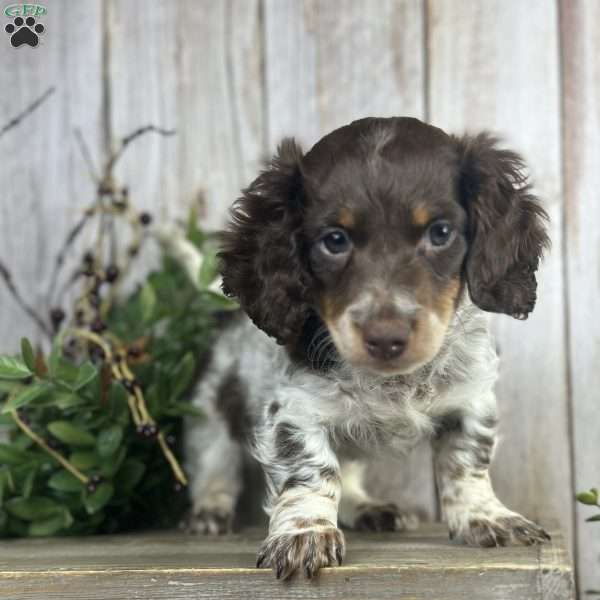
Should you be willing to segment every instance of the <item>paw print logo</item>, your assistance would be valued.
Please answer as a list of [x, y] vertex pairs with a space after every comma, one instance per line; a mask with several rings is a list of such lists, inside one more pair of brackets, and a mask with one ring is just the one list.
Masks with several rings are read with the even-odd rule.
[[45, 31], [45, 27], [40, 23], [36, 23], [34, 17], [30, 16], [25, 19], [19, 16], [13, 19], [13, 23], [6, 24], [5, 30], [7, 34], [11, 35], [10, 40], [12, 46], [16, 48], [24, 44], [26, 44], [32, 47], [36, 47], [39, 42], [39, 35]]

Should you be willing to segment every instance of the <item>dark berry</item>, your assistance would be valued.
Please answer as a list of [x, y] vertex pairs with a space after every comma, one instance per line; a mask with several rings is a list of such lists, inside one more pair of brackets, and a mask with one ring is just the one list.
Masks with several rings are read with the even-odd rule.
[[116, 281], [119, 276], [120, 273], [118, 267], [115, 265], [109, 265], [106, 270], [105, 275], [105, 279], [108, 283], [112, 283]]
[[140, 223], [145, 226], [149, 225], [152, 221], [152, 215], [147, 212], [142, 212], [139, 216]]
[[75, 320], [77, 325], [81, 325], [84, 324], [84, 320], [85, 314], [83, 310], [79, 309], [75, 312]]
[[86, 488], [89, 493], [93, 493], [95, 492], [97, 488], [97, 484], [91, 481], [87, 484]]
[[133, 393], [137, 384], [137, 381], [124, 378], [120, 380], [123, 386], [128, 392]]
[[134, 257], [138, 254], [139, 250], [139, 246], [133, 245], [128, 248], [128, 252], [129, 256]]
[[103, 479], [101, 475], [97, 474], [95, 474], [91, 476], [90, 479], [91, 482], [96, 484], [97, 485], [102, 482]]
[[138, 346], [132, 345], [134, 346], [129, 347], [127, 351], [127, 353], [128, 357], [133, 359], [137, 358], [142, 355], [142, 351]]
[[100, 362], [105, 360], [106, 356], [104, 350], [100, 347], [91, 343], [89, 350], [89, 355], [92, 361], [96, 362]]
[[100, 298], [97, 292], [93, 291], [91, 292], [90, 292], [88, 296], [88, 300], [89, 304], [93, 307], [98, 307], [100, 303]]
[[166, 435], [166, 441], [168, 445], [172, 447], [175, 446], [177, 440], [175, 436], [171, 434], [170, 433], [167, 437]]
[[56, 438], [52, 437], [51, 437], [46, 440], [47, 445], [52, 449], [56, 450], [60, 449], [62, 445], [61, 444]]
[[96, 333], [100, 333], [106, 330], [106, 324], [99, 318], [97, 318], [91, 323], [90, 328], [91, 330]]
[[145, 437], [145, 432], [146, 426], [142, 424], [138, 424], [136, 428], [136, 434], [140, 437]]
[[153, 438], [157, 436], [159, 432], [159, 428], [157, 424], [152, 423], [147, 426], [147, 436]]
[[21, 408], [17, 412], [17, 414], [20, 420], [26, 425], [30, 425], [30, 420]]
[[51, 309], [50, 314], [51, 321], [56, 329], [62, 322], [66, 316], [64, 310], [58, 307]]
[[179, 493], [183, 491], [184, 487], [183, 484], [178, 481], [176, 482], [175, 482], [173, 486], [173, 490], [175, 493]]
[[91, 251], [87, 251], [83, 256], [83, 263], [88, 266], [93, 264], [94, 262], [94, 256], [92, 252]]

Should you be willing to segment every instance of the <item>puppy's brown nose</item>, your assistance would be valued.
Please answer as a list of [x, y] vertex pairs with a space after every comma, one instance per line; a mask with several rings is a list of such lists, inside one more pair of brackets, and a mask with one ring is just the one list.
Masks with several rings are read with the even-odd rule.
[[378, 360], [390, 360], [398, 357], [405, 351], [410, 334], [411, 329], [410, 324], [403, 321], [373, 320], [364, 325], [363, 332], [364, 344], [369, 355]]

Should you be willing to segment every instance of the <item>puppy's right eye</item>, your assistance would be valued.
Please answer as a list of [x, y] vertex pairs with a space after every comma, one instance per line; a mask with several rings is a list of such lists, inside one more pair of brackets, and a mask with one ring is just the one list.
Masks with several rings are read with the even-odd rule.
[[352, 244], [346, 232], [340, 229], [334, 229], [325, 234], [321, 240], [321, 244], [326, 253], [336, 255], [347, 254], [351, 249]]

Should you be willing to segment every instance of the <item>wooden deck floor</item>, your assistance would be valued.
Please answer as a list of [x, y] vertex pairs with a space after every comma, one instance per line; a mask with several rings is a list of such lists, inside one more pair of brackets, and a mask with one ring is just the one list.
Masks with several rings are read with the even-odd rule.
[[449, 542], [444, 527], [430, 524], [411, 534], [359, 534], [347, 531], [348, 553], [343, 567], [322, 570], [318, 578], [312, 581], [297, 579], [284, 583], [277, 581], [270, 570], [259, 570], [254, 567], [257, 546], [264, 531], [253, 529], [234, 535], [217, 538], [194, 537], [175, 532], [75, 538], [4, 541], [0, 544], [0, 599], [70, 600], [147, 598], [173, 600], [242, 598], [246, 600], [291, 598], [404, 599], [533, 600], [537, 599], [568, 600], [574, 597], [571, 566], [560, 534], [553, 531], [553, 543], [544, 546], [489, 549], [466, 548]]

